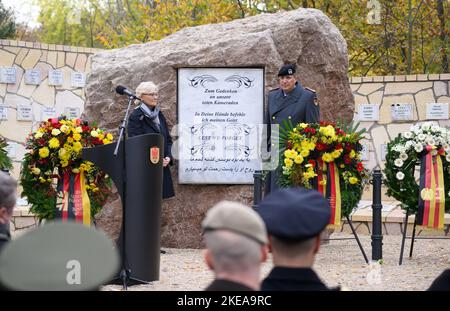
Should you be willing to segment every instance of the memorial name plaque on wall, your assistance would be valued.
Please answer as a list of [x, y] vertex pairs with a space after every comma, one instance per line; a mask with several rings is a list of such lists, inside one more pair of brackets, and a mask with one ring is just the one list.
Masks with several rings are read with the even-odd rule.
[[260, 68], [178, 68], [178, 113], [179, 137], [177, 142], [179, 153], [179, 183], [200, 184], [253, 184], [253, 172], [260, 168], [259, 151], [259, 145], [263, 120], [264, 94], [264, 70]]
[[8, 107], [6, 106], [0, 106], [0, 120], [8, 120]]
[[17, 143], [13, 142], [8, 142], [7, 146], [5, 147], [5, 151], [7, 151], [8, 157], [13, 158], [17, 157], [16, 156], [17, 150]]
[[375, 104], [360, 104], [358, 114], [360, 122], [361, 121], [378, 121], [379, 119], [379, 105]]
[[370, 160], [369, 151], [369, 144], [365, 143], [362, 143], [362, 150], [360, 151], [361, 159], [362, 161], [366, 161]]
[[391, 119], [394, 121], [404, 121], [413, 120], [413, 105], [408, 103], [397, 103], [391, 105]]
[[387, 144], [381, 144], [380, 147], [381, 156], [381, 160], [384, 161], [386, 160], [387, 150]]
[[65, 110], [65, 114], [67, 117], [67, 118], [71, 119], [75, 118], [79, 118], [81, 114], [80, 112], [80, 108], [76, 107], [66, 107]]
[[62, 70], [49, 70], [48, 75], [48, 84], [51, 85], [55, 86], [59, 86], [63, 85], [63, 74]]
[[447, 103], [427, 103], [426, 118], [429, 119], [441, 119], [445, 120], [449, 119], [449, 104]]
[[32, 106], [27, 104], [21, 104], [17, 106], [17, 120], [20, 121], [32, 121], [33, 119], [33, 117]]
[[57, 117], [56, 108], [52, 107], [42, 107], [41, 114], [41, 119], [44, 121], [50, 119], [48, 118], [53, 118]]
[[39, 85], [40, 83], [40, 70], [38, 69], [31, 69], [25, 71], [25, 84], [34, 85]]
[[0, 70], [0, 81], [1, 83], [14, 84], [16, 83], [16, 68], [14, 67], [1, 67]]
[[71, 86], [76, 88], [85, 86], [85, 74], [81, 72], [72, 72], [71, 75]]

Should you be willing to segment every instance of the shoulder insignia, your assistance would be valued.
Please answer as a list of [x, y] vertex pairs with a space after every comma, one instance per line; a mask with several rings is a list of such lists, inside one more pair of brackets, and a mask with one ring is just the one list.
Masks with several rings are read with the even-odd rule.
[[314, 103], [317, 107], [319, 104], [319, 102], [317, 96], [314, 98]]
[[315, 90], [308, 87], [303, 87], [306, 89], [314, 93], [316, 93], [316, 91]]

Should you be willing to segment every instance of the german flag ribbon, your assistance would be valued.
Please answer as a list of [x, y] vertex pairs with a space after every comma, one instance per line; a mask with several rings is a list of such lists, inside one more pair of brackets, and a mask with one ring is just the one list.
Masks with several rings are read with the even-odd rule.
[[335, 226], [339, 226], [341, 221], [341, 197], [340, 186], [339, 173], [338, 168], [334, 161], [328, 164], [327, 188], [327, 198], [329, 198], [330, 205], [331, 209], [331, 215], [329, 225]]
[[325, 198], [326, 196], [326, 185], [327, 181], [326, 174], [327, 168], [326, 164], [322, 159], [318, 159], [317, 162], [317, 191], [321, 193]]
[[67, 222], [69, 219], [77, 223], [81, 223], [87, 226], [91, 226], [90, 211], [90, 202], [86, 187], [85, 180], [84, 171], [76, 174], [66, 172], [63, 177], [63, 203], [62, 207], [61, 216], [63, 222]]
[[417, 224], [426, 227], [436, 229], [443, 229], [444, 225], [445, 201], [444, 173], [442, 160], [440, 154], [432, 155], [429, 150], [421, 159], [420, 176], [419, 201], [417, 218]]

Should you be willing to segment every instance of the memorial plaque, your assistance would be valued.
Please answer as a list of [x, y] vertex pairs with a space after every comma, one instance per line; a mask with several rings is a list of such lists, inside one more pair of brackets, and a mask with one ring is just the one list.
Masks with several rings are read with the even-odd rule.
[[264, 70], [260, 68], [179, 68], [178, 73], [178, 115], [179, 137], [178, 141], [179, 153], [179, 182], [193, 184], [253, 184], [253, 172], [260, 168], [259, 147], [260, 130], [263, 122], [264, 92]]
[[41, 74], [40, 69], [30, 69], [25, 71], [25, 84], [34, 85], [39, 85], [40, 83], [40, 76]]
[[32, 106], [27, 104], [19, 104], [17, 108], [17, 120], [20, 121], [33, 121], [33, 115]]
[[84, 87], [85, 85], [85, 74], [81, 72], [72, 72], [71, 75], [71, 86], [76, 88], [79, 87]]
[[360, 105], [359, 106], [359, 112], [358, 110], [359, 121], [378, 121], [379, 119], [379, 105], [373, 104], [362, 104]]
[[48, 84], [51, 85], [55, 86], [59, 86], [63, 85], [63, 74], [62, 70], [49, 70], [48, 75]]
[[413, 105], [408, 103], [397, 103], [391, 105], [391, 119], [394, 121], [404, 121], [413, 120]]
[[50, 118], [55, 118], [57, 117], [56, 108], [52, 107], [42, 107], [41, 114], [41, 120], [46, 120]]
[[76, 107], [66, 107], [65, 110], [65, 114], [67, 117], [67, 118], [71, 119], [75, 118], [79, 118], [81, 114], [80, 112], [80, 108]]
[[16, 157], [17, 145], [17, 143], [13, 142], [8, 142], [7, 146], [5, 147], [5, 151], [7, 151], [8, 157], [10, 157], [12, 159]]
[[0, 120], [8, 120], [8, 107], [6, 106], [0, 106]]
[[366, 161], [370, 160], [369, 149], [369, 144], [365, 143], [363, 143], [362, 146], [362, 150], [360, 151], [361, 159], [362, 161]]
[[380, 145], [381, 155], [381, 160], [384, 161], [386, 160], [387, 150], [387, 144], [382, 144]]
[[435, 120], [439, 119], [440, 120], [445, 120], [449, 119], [449, 104], [447, 103], [429, 103], [427, 104], [426, 117], [428, 119]]
[[16, 83], [16, 68], [14, 67], [4, 67], [0, 68], [0, 81], [1, 83], [14, 84]]

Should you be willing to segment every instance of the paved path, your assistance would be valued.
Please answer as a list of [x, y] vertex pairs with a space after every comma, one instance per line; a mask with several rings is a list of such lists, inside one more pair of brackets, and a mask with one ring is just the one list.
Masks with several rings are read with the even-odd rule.
[[[450, 240], [417, 240], [415, 244], [415, 251], [412, 259], [406, 258], [402, 266], [398, 265], [401, 240], [401, 236], [384, 236], [383, 257], [384, 261], [383, 265], [366, 265], [355, 240], [332, 241], [327, 245], [323, 245], [319, 252], [316, 262], [315, 268], [321, 278], [330, 286], [343, 285], [351, 290], [380, 290], [397, 291], [426, 290], [437, 276], [445, 269], [450, 268]], [[161, 267], [160, 280], [147, 285], [138, 285], [130, 287], [129, 290], [152, 291], [169, 291], [173, 290], [188, 291], [203, 290], [212, 279], [213, 275], [206, 267], [203, 260], [202, 250], [186, 249], [167, 249], [167, 254], [161, 255]], [[361, 234], [360, 238], [369, 258], [371, 258], [370, 236]], [[263, 276], [267, 275], [273, 265], [270, 259], [263, 265]], [[107, 290], [121, 290], [121, 286], [109, 285], [102, 289]], [[339, 233], [331, 237], [351, 237], [351, 235]], [[409, 255], [409, 242], [405, 252]]]

